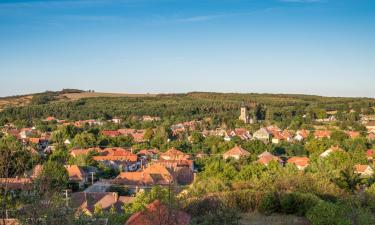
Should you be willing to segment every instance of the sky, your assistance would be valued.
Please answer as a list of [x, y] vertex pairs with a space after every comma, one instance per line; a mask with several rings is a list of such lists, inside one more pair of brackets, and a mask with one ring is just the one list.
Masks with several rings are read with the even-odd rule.
[[98, 92], [139, 93], [180, 93], [194, 91], [235, 92], [248, 93], [293, 93], [332, 96], [375, 97], [375, 0], [48, 0], [0, 0], [0, 96], [18, 95], [66, 88], [91, 89]]

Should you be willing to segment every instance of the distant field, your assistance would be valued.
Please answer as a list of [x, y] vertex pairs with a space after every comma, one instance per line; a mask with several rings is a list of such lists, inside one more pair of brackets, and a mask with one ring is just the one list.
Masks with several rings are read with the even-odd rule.
[[[59, 95], [59, 99], [64, 100], [72, 100], [70, 101], [78, 100], [84, 98], [108, 97], [154, 97], [157, 95], [153, 94], [134, 94], [114, 93], [110, 93], [90, 92], [84, 92], [80, 93], [73, 93], [63, 94]], [[4, 97], [0, 98], [0, 111], [4, 110], [5, 107], [14, 106], [22, 106], [26, 105], [30, 102], [33, 97], [33, 95], [25, 95], [23, 96], [18, 96]]]
[[269, 216], [266, 216], [256, 212], [254, 213], [250, 213], [242, 214], [242, 218], [239, 222], [240, 225], [311, 225], [311, 223], [306, 219], [302, 217], [298, 217], [293, 215], [283, 215], [277, 214]]
[[66, 97], [71, 100], [76, 100], [84, 98], [106, 97], [154, 97], [157, 95], [153, 94], [132, 94], [114, 93], [109, 93], [91, 92], [85, 92], [81, 93], [75, 93], [63, 94], [62, 96]]
[[22, 106], [28, 104], [31, 100], [33, 96], [31, 95], [27, 95], [29, 96], [20, 96], [10, 97], [0, 98], [0, 111], [2, 111], [5, 107], [12, 106]]

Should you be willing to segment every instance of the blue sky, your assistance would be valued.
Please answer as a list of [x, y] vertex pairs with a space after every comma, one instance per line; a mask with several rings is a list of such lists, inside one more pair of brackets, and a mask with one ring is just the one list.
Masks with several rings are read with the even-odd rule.
[[197, 91], [278, 93], [298, 93], [334, 96], [360, 96], [375, 97], [375, 1], [371, 0], [64, 0], [44, 1], [0, 0], [0, 96], [29, 93], [66, 88], [93, 89], [99, 92], [146, 93], [163, 93]]

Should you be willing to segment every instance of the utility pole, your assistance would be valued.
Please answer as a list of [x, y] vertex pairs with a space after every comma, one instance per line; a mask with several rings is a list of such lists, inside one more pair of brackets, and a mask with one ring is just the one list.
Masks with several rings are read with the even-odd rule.
[[66, 203], [66, 207], [70, 207], [69, 206], [68, 199], [69, 201], [68, 196], [68, 189], [65, 189], [65, 197]]
[[91, 182], [93, 186], [94, 183], [94, 172], [90, 172], [91, 174]]

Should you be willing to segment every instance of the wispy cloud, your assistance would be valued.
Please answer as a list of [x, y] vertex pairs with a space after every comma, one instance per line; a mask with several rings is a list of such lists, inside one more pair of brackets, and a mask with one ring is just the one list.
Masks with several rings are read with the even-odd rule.
[[52, 0], [48, 0], [46, 1], [6, 1], [0, 2], [0, 8], [37, 8], [64, 7], [70, 7], [87, 5], [92, 4], [96, 4], [100, 3], [101, 4], [111, 2], [108, 0], [109, 1], [101, 0]]
[[164, 19], [164, 22], [179, 23], [189, 23], [200, 22], [209, 21], [213, 20], [226, 18], [233, 17], [244, 16], [253, 14], [260, 11], [266, 11], [270, 9], [268, 8], [266, 9], [249, 12], [226, 13], [219, 14], [195, 15], [187, 17], [171, 18]]
[[291, 3], [315, 3], [323, 1], [321, 0], [279, 0], [280, 2]]

